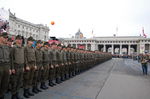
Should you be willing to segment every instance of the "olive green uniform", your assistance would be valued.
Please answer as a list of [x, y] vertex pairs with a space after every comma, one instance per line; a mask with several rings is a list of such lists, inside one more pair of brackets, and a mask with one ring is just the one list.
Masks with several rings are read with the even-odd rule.
[[49, 54], [48, 49], [43, 49], [43, 65], [42, 76], [41, 74], [42, 78], [41, 76], [42, 80], [42, 81], [46, 82], [44, 81], [48, 80], [49, 74]]
[[53, 83], [52, 82], [55, 78], [55, 64], [53, 62], [54, 54], [52, 49], [49, 49], [49, 76], [48, 80], [49, 78], [49, 83]]
[[22, 47], [20, 47], [16, 45], [16, 46], [13, 47], [11, 52], [12, 64], [11, 66], [13, 66], [10, 68], [15, 70], [15, 74], [12, 74], [11, 79], [12, 77], [11, 82], [11, 88], [12, 94], [16, 94], [19, 90], [23, 84], [23, 71], [25, 59], [24, 61], [25, 56], [24, 53], [24, 48]]
[[29, 88], [33, 85], [33, 81], [35, 69], [36, 61], [35, 53], [35, 49], [32, 47], [27, 47], [29, 46], [25, 47], [25, 68], [28, 66], [29, 66], [30, 70], [28, 71], [25, 69], [24, 76], [24, 88]]
[[42, 52], [41, 48], [36, 48], [35, 53], [36, 59], [36, 63], [37, 69], [34, 74], [34, 79], [33, 82], [34, 80], [33, 84], [36, 85], [41, 82], [41, 78], [43, 65], [43, 50]]
[[9, 80], [10, 76], [9, 72], [11, 63], [10, 54], [10, 48], [8, 46], [4, 45], [0, 45], [0, 97], [3, 97], [8, 88]]

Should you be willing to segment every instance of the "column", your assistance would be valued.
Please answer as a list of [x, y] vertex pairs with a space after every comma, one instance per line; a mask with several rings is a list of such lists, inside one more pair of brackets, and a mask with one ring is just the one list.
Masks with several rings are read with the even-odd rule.
[[112, 47], [111, 52], [112, 50], [111, 54], [114, 54], [114, 45], [112, 43]]
[[128, 55], [130, 55], [130, 51], [131, 47], [132, 46], [128, 45]]
[[140, 53], [140, 46], [141, 45], [137, 44], [137, 55], [141, 54]]
[[85, 48], [87, 51], [87, 44], [85, 44]]
[[91, 44], [91, 50], [93, 51], [97, 50], [95, 48], [95, 44]]
[[106, 52], [106, 45], [104, 43], [103, 48], [103, 52]]
[[122, 55], [122, 45], [120, 45], [120, 55]]
[[98, 50], [98, 44], [95, 44], [95, 50]]
[[150, 53], [150, 44], [148, 44], [148, 53]]

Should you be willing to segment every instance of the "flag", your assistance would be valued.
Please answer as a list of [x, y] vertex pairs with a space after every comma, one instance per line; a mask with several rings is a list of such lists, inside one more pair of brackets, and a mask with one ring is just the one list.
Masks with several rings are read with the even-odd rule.
[[116, 33], [118, 33], [118, 27], [116, 27]]
[[144, 26], [142, 29], [143, 36], [146, 38], [147, 36], [144, 32]]
[[93, 31], [92, 29], [92, 33], [93, 35]]
[[92, 37], [94, 37], [94, 34], [92, 29]]

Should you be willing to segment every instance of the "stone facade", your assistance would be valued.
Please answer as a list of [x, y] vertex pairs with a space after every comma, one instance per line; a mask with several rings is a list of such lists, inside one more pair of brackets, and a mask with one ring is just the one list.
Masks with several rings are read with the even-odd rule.
[[119, 54], [121, 55], [126, 54], [126, 55], [145, 53], [145, 52], [150, 53], [150, 38], [145, 38], [141, 36], [111, 36], [109, 37], [99, 37], [79, 39], [73, 38], [68, 38], [64, 39], [63, 43], [66, 45], [70, 44], [75, 47], [76, 47], [77, 49], [78, 45], [83, 45], [86, 50], [93, 50], [91, 51], [98, 50], [104, 52], [109, 52], [113, 54]]
[[20, 35], [25, 37], [23, 38], [29, 38], [27, 37], [32, 36], [34, 39], [38, 40], [47, 41], [49, 38], [49, 31], [50, 29], [48, 27], [41, 24], [34, 24], [30, 22], [26, 21], [16, 17], [14, 13], [13, 15], [9, 10], [10, 15], [9, 13], [9, 27], [10, 27], [9, 31], [10, 35], [15, 36], [19, 34]]

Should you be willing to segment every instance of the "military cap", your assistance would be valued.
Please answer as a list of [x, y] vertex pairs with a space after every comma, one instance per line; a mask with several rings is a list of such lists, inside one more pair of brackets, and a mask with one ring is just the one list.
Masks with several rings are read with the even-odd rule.
[[43, 43], [40, 39], [39, 41], [38, 39], [37, 44], [42, 44]]
[[3, 38], [8, 38], [8, 33], [6, 32], [4, 32], [0, 34], [0, 36], [5, 37]]
[[21, 35], [17, 35], [16, 38], [17, 39], [22, 39], [22, 36]]
[[9, 36], [8, 40], [9, 42], [13, 42], [13, 41]]
[[56, 45], [59, 46], [61, 46], [61, 44]]
[[66, 48], [66, 46], [62, 46], [62, 48]]
[[47, 42], [45, 42], [44, 45], [48, 45], [49, 47], [49, 43]]
[[56, 45], [56, 43], [54, 42], [52, 42], [51, 45]]
[[28, 41], [34, 41], [33, 37], [30, 36], [27, 40]]

